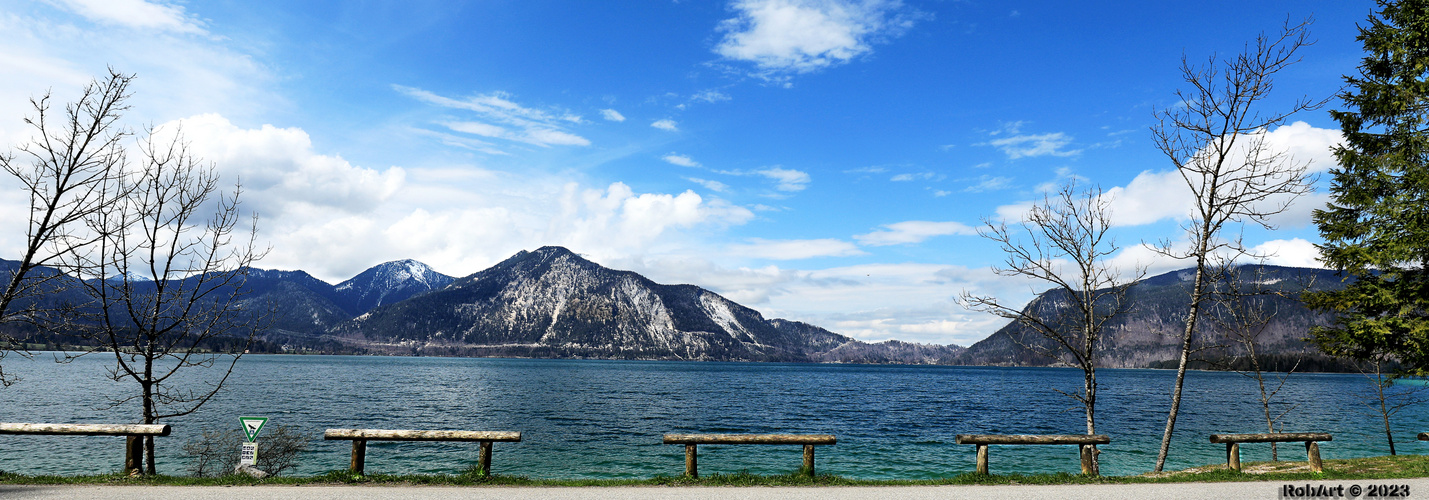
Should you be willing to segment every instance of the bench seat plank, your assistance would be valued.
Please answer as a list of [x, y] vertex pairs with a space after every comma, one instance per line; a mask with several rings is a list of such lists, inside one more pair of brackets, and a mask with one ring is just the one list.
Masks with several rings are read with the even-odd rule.
[[327, 429], [324, 434], [324, 440], [359, 440], [390, 441], [453, 441], [476, 442], [482, 441], [503, 442], [521, 442], [521, 432], [491, 431], [429, 430], [354, 429]]
[[169, 436], [171, 432], [169, 424], [64, 424], [42, 423], [0, 423], [0, 434], [57, 435], [116, 436]]
[[1053, 444], [1084, 445], [1102, 445], [1111, 443], [1108, 435], [981, 435], [959, 434], [955, 436], [956, 444], [989, 445], [993, 444], [1002, 445], [1030, 445]]
[[836, 437], [832, 435], [822, 435], [812, 434], [806, 435], [784, 434], [664, 434], [663, 439], [664, 444], [764, 444], [777, 445], [782, 444], [805, 445], [836, 445]]
[[1332, 441], [1332, 435], [1328, 433], [1304, 432], [1294, 433], [1224, 434], [1212, 434], [1209, 438], [1211, 443], [1253, 443], [1276, 442], [1295, 442]]

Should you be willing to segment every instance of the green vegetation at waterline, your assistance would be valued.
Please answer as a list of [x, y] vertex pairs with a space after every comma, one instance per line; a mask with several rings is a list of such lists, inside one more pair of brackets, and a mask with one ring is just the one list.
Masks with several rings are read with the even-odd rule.
[[[1361, 373], [1366, 369], [1354, 361], [1342, 358], [1334, 358], [1317, 353], [1299, 355], [1291, 354], [1268, 354], [1256, 355], [1261, 369], [1267, 372], [1328, 373]], [[1187, 368], [1193, 370], [1249, 372], [1252, 368], [1251, 358], [1245, 356], [1227, 356], [1208, 359], [1188, 359]], [[1168, 359], [1149, 363], [1146, 368], [1159, 369], [1176, 369], [1180, 360]], [[1385, 369], [1393, 370], [1399, 365], [1396, 364]]]
[[989, 474], [965, 473], [944, 478], [917, 480], [871, 480], [846, 478], [834, 475], [808, 476], [796, 473], [782, 475], [712, 474], [697, 478], [678, 476], [658, 476], [646, 479], [534, 479], [521, 476], [486, 476], [469, 473], [454, 475], [356, 475], [347, 471], [333, 471], [312, 477], [273, 477], [260, 480], [241, 475], [204, 478], [156, 475], [126, 476], [120, 473], [84, 476], [32, 476], [0, 472], [0, 484], [172, 485], [179, 486], [262, 485], [333, 485], [337, 484], [385, 486], [423, 485], [444, 486], [528, 486], [551, 487], [672, 486], [868, 486], [1033, 484], [1038, 485], [1163, 483], [1253, 481], [1358, 480], [1429, 477], [1429, 456], [1404, 455], [1324, 460], [1324, 473], [1309, 472], [1304, 461], [1244, 462], [1245, 473], [1230, 471], [1223, 463], [1179, 471], [1131, 476], [1086, 476], [1066, 473], [1046, 474]]

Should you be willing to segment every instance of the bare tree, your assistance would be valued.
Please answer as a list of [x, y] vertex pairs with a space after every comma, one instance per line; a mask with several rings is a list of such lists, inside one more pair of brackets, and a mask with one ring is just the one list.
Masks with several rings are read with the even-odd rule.
[[[52, 110], [50, 93], [30, 100], [34, 115], [24, 119], [34, 132], [34, 139], [17, 147], [19, 154], [0, 154], [0, 166], [22, 186], [31, 201], [23, 252], [9, 274], [0, 297], [0, 325], [29, 322], [36, 327], [44, 313], [39, 296], [57, 293], [66, 278], [63, 274], [42, 268], [58, 264], [62, 254], [97, 243], [96, 235], [85, 230], [84, 220], [113, 201], [115, 183], [125, 161], [125, 151], [121, 144], [131, 134], [117, 122], [125, 110], [132, 76], [111, 70], [105, 79], [93, 81], [84, 88], [79, 99], [66, 105], [59, 117]], [[24, 352], [17, 339], [0, 332], [0, 359], [10, 352]], [[0, 369], [0, 385], [8, 386], [17, 380]]]
[[1419, 385], [1408, 385], [1400, 383], [1391, 368], [1392, 361], [1388, 356], [1380, 355], [1362, 362], [1357, 366], [1370, 384], [1370, 388], [1356, 395], [1370, 416], [1381, 419], [1390, 454], [1397, 455], [1392, 431], [1391, 419], [1405, 408], [1429, 402], [1429, 394], [1425, 393], [1429, 386]]
[[1242, 53], [1232, 59], [1220, 60], [1213, 56], [1199, 69], [1183, 57], [1181, 73], [1190, 90], [1177, 90], [1178, 105], [1157, 111], [1159, 123], [1151, 129], [1158, 149], [1170, 159], [1195, 197], [1189, 220], [1184, 226], [1187, 246], [1179, 247], [1166, 240], [1156, 248], [1164, 256], [1195, 261], [1195, 275], [1181, 338], [1181, 350], [1170, 410], [1154, 471], [1163, 471], [1181, 401], [1184, 379], [1197, 322], [1217, 276], [1211, 258], [1216, 255], [1241, 256], [1249, 253], [1238, 237], [1226, 238], [1224, 231], [1249, 223], [1272, 229], [1269, 218], [1286, 210], [1295, 198], [1311, 190], [1305, 162], [1297, 162], [1284, 151], [1274, 149], [1267, 141], [1268, 128], [1284, 123], [1294, 113], [1315, 109], [1328, 101], [1299, 98], [1283, 111], [1265, 112], [1260, 109], [1272, 90], [1274, 75], [1298, 61], [1297, 50], [1312, 43], [1307, 39], [1310, 20], [1294, 25], [1287, 23], [1278, 36], [1262, 35]]
[[[1266, 329], [1279, 313], [1275, 298], [1297, 300], [1299, 295], [1313, 286], [1313, 281], [1309, 283], [1296, 282], [1290, 283], [1268, 277], [1263, 262], [1257, 266], [1235, 266], [1227, 262], [1220, 263], [1217, 274], [1225, 277], [1214, 295], [1214, 313], [1209, 316], [1230, 346], [1239, 356], [1222, 357], [1220, 361], [1238, 373], [1256, 381], [1263, 415], [1269, 433], [1279, 432], [1283, 427], [1278, 423], [1299, 404], [1276, 404], [1275, 397], [1284, 387], [1290, 376], [1299, 366], [1300, 358], [1285, 371], [1263, 366], [1261, 349]], [[1279, 460], [1277, 443], [1271, 442], [1272, 460]], [[1272, 376], [1265, 372], [1275, 369], [1279, 374]], [[1237, 357], [1246, 361], [1242, 363], [1236, 362]]]
[[[145, 425], [194, 412], [221, 390], [260, 326], [261, 318], [240, 308], [248, 269], [265, 251], [255, 251], [256, 215], [245, 239], [236, 229], [240, 218], [238, 199], [241, 188], [237, 185], [230, 195], [219, 190], [216, 172], [191, 155], [177, 130], [171, 140], [160, 140], [151, 128], [141, 148], [143, 165], [125, 178], [127, 195], [88, 217], [90, 229], [103, 236], [88, 252], [76, 253], [66, 268], [81, 276], [90, 302], [76, 306], [72, 328], [82, 332], [104, 352], [112, 353], [116, 363], [108, 375], [115, 381], [133, 381], [139, 390], [110, 402], [113, 408], [138, 400]], [[153, 438], [146, 438], [147, 473], [156, 473]], [[201, 374], [188, 368], [208, 368]]]
[[[1113, 318], [1129, 310], [1131, 304], [1126, 297], [1130, 287], [1144, 276], [1145, 268], [1136, 269], [1127, 280], [1105, 260], [1119, 250], [1108, 234], [1111, 225], [1107, 201], [1099, 187], [1078, 193], [1074, 183], [1069, 183], [1031, 209], [1026, 220], [1014, 227], [989, 221], [979, 234], [998, 243], [1007, 255], [1005, 265], [993, 268], [998, 275], [1030, 278], [1053, 285], [1052, 289], [1043, 293], [1025, 308], [1019, 309], [1003, 304], [994, 297], [973, 295], [965, 290], [959, 298], [965, 307], [1011, 319], [1025, 328], [1022, 335], [1014, 334], [1011, 339], [1024, 348], [1081, 368], [1084, 373], [1084, 385], [1080, 394], [1063, 393], [1077, 401], [1084, 410], [1087, 434], [1095, 434], [1095, 410], [1097, 391], [1096, 371], [1102, 332]], [[1097, 451], [1092, 450], [1092, 474], [1098, 473]], [[1037, 336], [1031, 340], [1024, 337], [1029, 333]]]

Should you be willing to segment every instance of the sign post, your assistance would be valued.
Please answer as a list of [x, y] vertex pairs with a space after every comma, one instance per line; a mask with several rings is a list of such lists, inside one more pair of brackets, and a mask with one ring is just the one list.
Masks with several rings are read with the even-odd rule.
[[252, 466], [256, 466], [257, 458], [257, 451], [256, 438], [269, 419], [266, 417], [239, 417], [247, 441], [243, 443], [240, 458], [240, 465]]

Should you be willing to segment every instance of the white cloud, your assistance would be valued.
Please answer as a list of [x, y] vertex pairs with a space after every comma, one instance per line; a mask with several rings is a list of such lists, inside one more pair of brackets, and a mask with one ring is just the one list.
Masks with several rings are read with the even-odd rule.
[[732, 100], [729, 96], [717, 90], [705, 90], [692, 95], [691, 100], [700, 101], [708, 103], [712, 103]]
[[617, 111], [613, 109], [602, 109], [601, 111], [602, 117], [606, 120], [616, 122], [623, 122], [626, 118], [622, 114]]
[[241, 180], [249, 207], [267, 217], [279, 217], [296, 209], [294, 205], [310, 205], [330, 208], [349, 213], [368, 212], [389, 198], [404, 185], [405, 171], [395, 166], [382, 172], [352, 165], [341, 157], [324, 155], [314, 152], [311, 140], [306, 132], [297, 128], [279, 128], [268, 124], [256, 129], [242, 129], [218, 114], [204, 114], [158, 126], [161, 136], [181, 130], [196, 156], [215, 164], [225, 183]]
[[890, 181], [897, 182], [908, 182], [916, 180], [931, 180], [944, 178], [942, 176], [933, 172], [923, 172], [919, 173], [906, 173], [896, 175], [890, 178]]
[[805, 190], [811, 181], [809, 174], [798, 170], [786, 169], [779, 167], [774, 167], [767, 169], [754, 171], [755, 173], [777, 181], [776, 189], [783, 191], [793, 192]]
[[[547, 147], [554, 145], [563, 146], [586, 146], [592, 144], [585, 138], [565, 130], [565, 123], [584, 123], [581, 117], [564, 110], [541, 110], [522, 106], [511, 100], [509, 94], [502, 92], [479, 94], [463, 99], [448, 98], [425, 90], [393, 84], [394, 89], [413, 98], [442, 107], [472, 111], [486, 121], [447, 121], [439, 123], [454, 131]], [[501, 123], [507, 126], [495, 125], [487, 122]]]
[[[0, 144], [13, 145], [28, 139], [32, 131], [20, 120], [31, 112], [28, 99], [52, 90], [55, 113], [63, 104], [77, 97], [83, 86], [95, 77], [107, 76], [106, 67], [137, 75], [130, 85], [129, 109], [124, 114], [124, 124], [163, 123], [180, 117], [213, 112], [249, 117], [268, 112], [284, 100], [263, 87], [273, 80], [267, 69], [248, 55], [233, 49], [215, 37], [193, 36], [193, 31], [168, 21], [185, 18], [178, 6], [118, 2], [110, 13], [101, 1], [94, 4], [93, 23], [73, 15], [48, 9], [27, 9], [31, 12], [0, 11], [0, 68], [4, 68], [4, 78], [0, 78]], [[120, 23], [125, 19], [142, 24], [128, 13], [144, 8], [167, 8], [178, 17], [155, 15], [152, 29]], [[55, 4], [67, 11], [80, 10], [88, 4]], [[114, 18], [105, 22], [103, 16]]]
[[977, 183], [964, 189], [965, 192], [971, 192], [975, 193], [1005, 189], [1009, 187], [1013, 179], [1008, 177], [983, 175], [978, 177]]
[[729, 188], [728, 185], [718, 181], [702, 179], [698, 178], [686, 177], [685, 179], [698, 184], [706, 188], [716, 192], [727, 192]]
[[651, 123], [651, 126], [658, 129], [669, 131], [677, 131], [677, 126], [676, 122], [670, 119], [662, 119]]
[[686, 167], [698, 167], [701, 165], [688, 156], [671, 153], [661, 158], [666, 162], [674, 165]]
[[834, 239], [789, 240], [769, 240], [754, 238], [743, 244], [732, 244], [727, 247], [727, 252], [733, 255], [752, 258], [778, 260], [794, 260], [820, 257], [853, 256], [866, 254], [853, 244], [845, 241]]
[[583, 189], [573, 183], [566, 184], [560, 199], [561, 215], [551, 220], [548, 240], [587, 252], [595, 250], [606, 253], [639, 251], [646, 248], [667, 231], [707, 224], [722, 226], [742, 224], [754, 216], [746, 209], [715, 200], [708, 202], [691, 190], [677, 195], [650, 193], [636, 194], [625, 184], [616, 182], [605, 190]]
[[56, 3], [93, 21], [137, 29], [167, 31], [198, 34], [206, 34], [199, 21], [185, 13], [183, 6], [157, 2], [149, 2], [142, 0], [60, 0]]
[[1251, 250], [1254, 254], [1267, 256], [1266, 263], [1268, 264], [1284, 266], [1317, 268], [1324, 267], [1324, 263], [1320, 260], [1322, 255], [1314, 244], [1301, 238], [1294, 238], [1288, 240], [1280, 239], [1268, 241], [1255, 246]]
[[1071, 143], [1072, 138], [1061, 132], [1036, 135], [1018, 135], [989, 141], [985, 144], [996, 147], [1001, 150], [1011, 159], [1017, 159], [1025, 157], [1054, 156], [1063, 157], [1078, 155], [1082, 150], [1063, 150], [1064, 147]]
[[[1139, 174], [1128, 184], [1107, 189], [1105, 195], [1111, 197], [1111, 209], [1114, 222], [1122, 226], [1142, 225], [1168, 219], [1188, 220], [1194, 205], [1194, 198], [1186, 182], [1176, 170], [1159, 171], [1145, 171]], [[1311, 172], [1326, 170], [1336, 164], [1330, 149], [1341, 140], [1339, 130], [1315, 128], [1301, 121], [1276, 128], [1263, 136], [1270, 151], [1286, 151], [1295, 162], [1308, 162]], [[1322, 207], [1326, 198], [1322, 195], [1310, 195], [1296, 201], [1287, 212], [1273, 218], [1272, 222], [1288, 226], [1303, 226], [1311, 223], [1310, 212], [1315, 208]], [[1239, 152], [1231, 157], [1232, 165], [1240, 164], [1244, 152]], [[1284, 202], [1285, 198], [1281, 197], [1267, 201], [1272, 204]]]
[[911, 26], [913, 14], [906, 11], [899, 0], [736, 0], [731, 6], [737, 17], [720, 22], [719, 30], [726, 33], [714, 51], [726, 59], [755, 63], [760, 71], [778, 73], [805, 73], [844, 63], [872, 50], [872, 44], [881, 38], [896, 36]]
[[[1195, 200], [1186, 182], [1176, 170], [1154, 171], [1148, 170], [1140, 173], [1124, 186], [1116, 186], [1105, 190], [1103, 196], [1109, 198], [1109, 210], [1114, 226], [1136, 226], [1150, 224], [1165, 220], [1189, 221]], [[1294, 122], [1264, 134], [1264, 140], [1269, 151], [1283, 151], [1297, 163], [1308, 162], [1310, 172], [1322, 172], [1336, 164], [1330, 148], [1341, 140], [1339, 131], [1314, 127], [1303, 122]], [[1303, 227], [1310, 224], [1313, 209], [1323, 207], [1328, 198], [1326, 193], [1312, 193], [1295, 200], [1286, 211], [1270, 218], [1272, 224], [1285, 227]], [[1004, 220], [1021, 220], [1033, 203], [1024, 201], [998, 207], [996, 211]], [[1058, 179], [1083, 179], [1067, 170], [1058, 169]], [[1266, 201], [1267, 206], [1277, 206], [1288, 199], [1282, 195]], [[1229, 159], [1232, 165], [1239, 165], [1245, 152], [1238, 152]], [[1040, 185], [1039, 190], [1046, 191], [1057, 188], [1057, 182]], [[1242, 145], [1252, 141], [1243, 139]]]
[[952, 235], [977, 235], [976, 229], [955, 221], [936, 222], [932, 221], [906, 221], [897, 223], [882, 225], [884, 229], [860, 235], [853, 236], [859, 243], [868, 246], [884, 246], [902, 244], [918, 243], [935, 236]]

